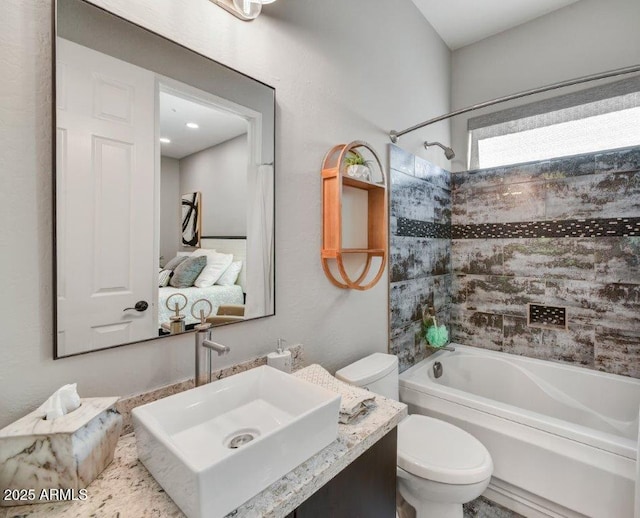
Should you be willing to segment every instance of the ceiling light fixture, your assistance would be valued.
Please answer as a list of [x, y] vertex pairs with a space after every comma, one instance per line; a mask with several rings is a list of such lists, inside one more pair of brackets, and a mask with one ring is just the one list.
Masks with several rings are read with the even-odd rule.
[[199, 127], [200, 126], [196, 123], [192, 122], [188, 122], [187, 124], [186, 122], [186, 126], [191, 129], [198, 129]]
[[165, 137], [161, 137], [159, 140], [161, 141], [159, 142], [166, 144], [171, 143], [171, 141], [170, 139]]
[[223, 8], [235, 16], [245, 21], [251, 21], [258, 17], [262, 9], [262, 5], [274, 2], [276, 0], [210, 0], [216, 4]]

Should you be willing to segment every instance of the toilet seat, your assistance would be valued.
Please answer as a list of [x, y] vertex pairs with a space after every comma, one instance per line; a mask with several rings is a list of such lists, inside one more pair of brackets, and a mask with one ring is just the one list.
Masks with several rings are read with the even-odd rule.
[[409, 416], [398, 425], [398, 466], [413, 475], [436, 482], [447, 484], [475, 484], [488, 479], [492, 475], [493, 465], [490, 454], [481, 442], [465, 431], [447, 422], [416, 414]]

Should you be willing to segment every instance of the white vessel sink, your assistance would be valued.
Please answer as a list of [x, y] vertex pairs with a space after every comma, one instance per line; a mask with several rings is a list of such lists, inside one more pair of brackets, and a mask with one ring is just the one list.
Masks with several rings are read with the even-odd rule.
[[334, 441], [337, 437], [340, 395], [267, 366], [262, 366], [134, 409], [132, 413], [139, 459], [174, 501], [189, 518], [222, 518]]

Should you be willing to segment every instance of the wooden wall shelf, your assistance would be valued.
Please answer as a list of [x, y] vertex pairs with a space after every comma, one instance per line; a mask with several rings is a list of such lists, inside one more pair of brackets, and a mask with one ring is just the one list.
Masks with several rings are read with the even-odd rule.
[[[355, 141], [348, 144], [341, 144], [333, 147], [324, 158], [322, 168], [323, 228], [321, 257], [323, 269], [328, 278], [335, 286], [345, 289], [354, 289], [362, 291], [372, 288], [382, 276], [387, 260], [388, 251], [387, 227], [388, 223], [387, 178], [379, 157], [370, 145], [361, 141]], [[343, 186], [364, 190], [368, 192], [368, 218], [367, 248], [343, 248], [342, 225]], [[373, 157], [371, 161], [379, 170], [381, 181], [377, 182], [348, 176], [345, 160], [351, 153], [360, 154], [366, 153], [366, 158]], [[346, 272], [343, 256], [349, 254], [366, 254], [366, 263], [359, 277], [353, 281]], [[363, 284], [369, 272], [374, 257], [381, 257], [379, 270], [370, 282]], [[340, 279], [336, 278], [330, 267], [330, 262], [335, 260]]]

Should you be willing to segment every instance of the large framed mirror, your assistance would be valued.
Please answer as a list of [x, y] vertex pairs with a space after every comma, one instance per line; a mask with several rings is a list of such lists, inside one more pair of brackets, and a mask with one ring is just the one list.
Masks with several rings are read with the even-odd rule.
[[55, 279], [55, 359], [186, 332], [203, 318], [217, 326], [275, 314], [274, 209], [275, 89], [104, 10], [84, 0], [57, 0], [55, 4], [54, 167], [55, 189], [54, 275]]

